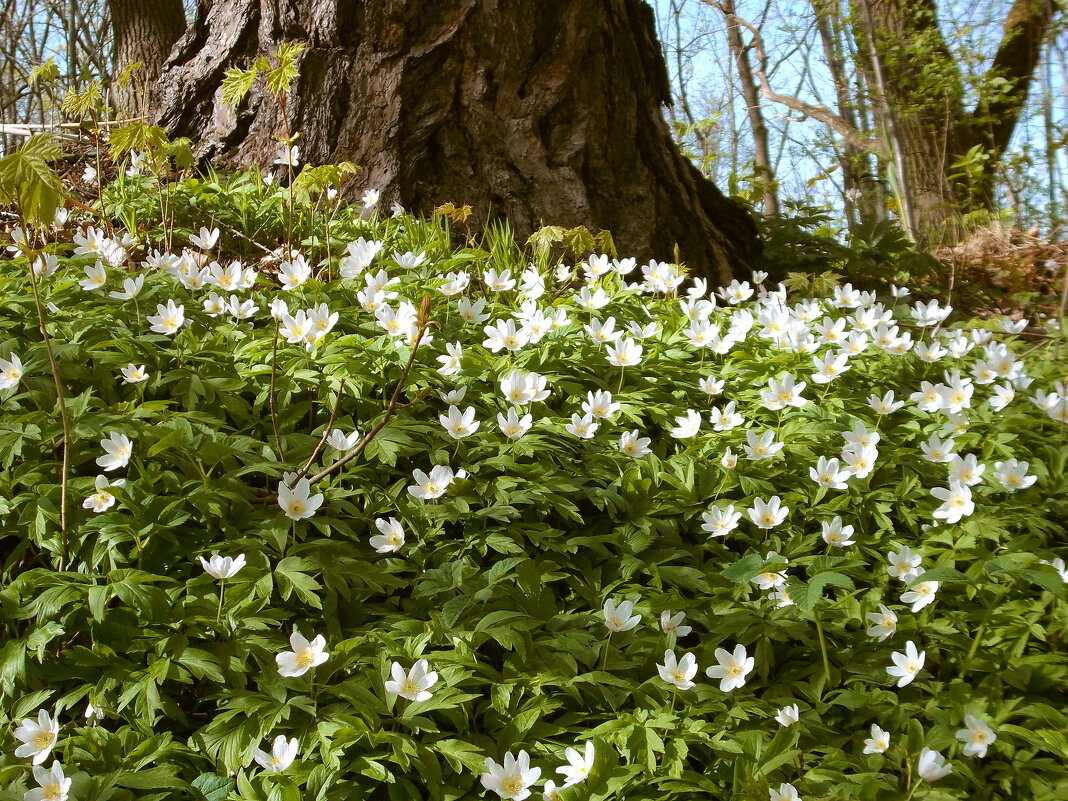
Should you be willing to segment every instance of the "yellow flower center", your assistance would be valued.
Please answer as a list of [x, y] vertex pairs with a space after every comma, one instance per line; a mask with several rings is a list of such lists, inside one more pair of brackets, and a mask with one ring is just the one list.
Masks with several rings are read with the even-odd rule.
[[44, 798], [54, 801], [63, 797], [63, 793], [60, 784], [56, 782], [52, 782], [43, 786], [42, 789], [44, 794]]
[[731, 678], [738, 678], [742, 676], [742, 667], [737, 663], [731, 663], [725, 670], [726, 675]]
[[524, 788], [524, 783], [520, 775], [513, 774], [506, 777], [501, 783], [501, 788], [505, 795], [512, 796], [519, 794]]
[[408, 678], [401, 683], [401, 695], [416, 696], [420, 691], [419, 685], [414, 679]]
[[309, 648], [302, 650], [296, 654], [296, 661], [298, 666], [302, 668], [308, 668], [313, 665], [315, 658], [313, 651]]
[[299, 500], [291, 500], [289, 504], [289, 511], [291, 515], [300, 516], [305, 512], [305, 503]]
[[33, 741], [35, 746], [39, 749], [45, 749], [51, 747], [55, 739], [55, 735], [49, 731], [41, 732], [36, 735]]
[[11, 366], [5, 370], [3, 374], [5, 378], [12, 381], [17, 380], [21, 377], [21, 372], [17, 367]]

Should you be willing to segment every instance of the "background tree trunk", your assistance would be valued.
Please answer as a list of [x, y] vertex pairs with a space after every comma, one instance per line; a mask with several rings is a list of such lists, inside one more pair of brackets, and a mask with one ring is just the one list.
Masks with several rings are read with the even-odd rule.
[[[120, 112], [135, 116], [144, 113], [152, 104], [155, 85], [174, 44], [185, 33], [186, 21], [182, 0], [108, 0], [112, 23], [114, 46], [112, 102]], [[126, 82], [118, 80], [125, 69], [137, 63], [141, 65]]]
[[763, 208], [765, 216], [779, 216], [779, 207], [775, 176], [770, 154], [768, 131], [764, 119], [760, 101], [760, 92], [749, 61], [748, 46], [744, 43], [740, 26], [734, 21], [735, 11], [734, 0], [719, 0], [718, 7], [725, 17], [728, 46], [735, 60], [741, 92], [747, 108], [747, 115], [754, 143], [754, 168], [763, 184]]
[[[670, 89], [650, 7], [638, 0], [452, 0], [415, 4], [398, 0], [201, 0], [195, 22], [178, 43], [161, 78], [160, 122], [176, 134], [192, 137], [215, 165], [271, 164], [278, 148], [275, 138], [288, 130], [299, 133], [302, 159], [312, 164], [348, 160], [363, 166], [362, 186], [382, 190], [384, 199], [423, 213], [441, 202], [470, 203], [481, 218], [506, 217], [522, 237], [545, 224], [609, 229], [622, 255], [671, 260], [675, 244], [693, 271], [723, 282], [745, 268], [759, 250], [754, 224], [747, 212], [726, 198], [677, 151], [660, 108], [670, 101]], [[268, 97], [254, 93], [235, 111], [222, 104], [219, 90], [224, 70], [271, 51], [284, 39], [308, 43], [285, 113]]]
[[[882, 116], [888, 130], [893, 129], [891, 146], [900, 153], [905, 193], [913, 208], [918, 243], [926, 247], [955, 241], [962, 231], [961, 216], [972, 211], [993, 209], [993, 176], [1019, 120], [1040, 55], [1041, 45], [1053, 15], [1053, 0], [1014, 0], [1005, 17], [1002, 37], [975, 109], [970, 112], [964, 108], [964, 89], [958, 63], [953, 58], [939, 28], [935, 0], [858, 0], [859, 9], [854, 15], [859, 41], [868, 40], [884, 76], [881, 91], [885, 93]], [[974, 180], [953, 179], [954, 167], [974, 146], [982, 146], [987, 156], [985, 172]], [[1003, 79], [1002, 86], [989, 82], [993, 78]]]

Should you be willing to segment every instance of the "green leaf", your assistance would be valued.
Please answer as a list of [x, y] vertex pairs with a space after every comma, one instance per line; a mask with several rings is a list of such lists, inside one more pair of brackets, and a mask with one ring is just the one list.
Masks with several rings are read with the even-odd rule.
[[54, 137], [47, 135], [36, 135], [30, 137], [20, 149], [0, 159], [0, 201], [17, 206], [25, 220], [48, 225], [52, 223], [60, 203], [63, 190], [57, 174], [49, 163], [63, 157], [64, 152]]
[[823, 589], [829, 586], [836, 586], [849, 590], [853, 589], [853, 582], [845, 575], [829, 571], [824, 571], [815, 575], [806, 583], [790, 581], [788, 590], [790, 598], [801, 612], [807, 613], [812, 611], [816, 603], [822, 596]]

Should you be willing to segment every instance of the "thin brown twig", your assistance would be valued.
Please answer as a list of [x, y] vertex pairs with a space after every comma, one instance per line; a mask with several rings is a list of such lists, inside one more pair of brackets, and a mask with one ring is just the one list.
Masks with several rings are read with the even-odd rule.
[[[67, 506], [69, 465], [70, 461], [71, 433], [62, 381], [58, 366], [47, 330], [45, 314], [33, 266], [35, 255], [27, 244], [24, 247], [40, 330], [43, 338], [57, 394], [57, 403], [59, 407], [63, 434], [63, 450], [61, 472], [60, 525], [60, 556], [57, 566], [57, 571], [63, 571], [67, 560]], [[23, 220], [23, 230], [28, 237], [28, 230]]]
[[373, 439], [387, 424], [399, 407], [399, 399], [415, 361], [418, 349], [429, 325], [429, 296], [424, 296], [421, 307], [418, 323], [418, 332], [407, 362], [395, 386], [393, 394], [381, 419], [370, 429], [353, 449], [309, 479], [310, 485], [316, 483], [341, 469], [344, 465], [361, 455]]
[[242, 232], [222, 221], [216, 218], [213, 223], [224, 228], [230, 233], [262, 250], [269, 255], [273, 253], [271, 249], [251, 238]]
[[297, 480], [304, 477], [307, 473], [309, 469], [324, 448], [338, 414], [339, 409], [345, 386], [345, 382], [342, 378], [339, 388], [338, 393], [325, 429], [319, 442], [303, 466], [297, 473]]

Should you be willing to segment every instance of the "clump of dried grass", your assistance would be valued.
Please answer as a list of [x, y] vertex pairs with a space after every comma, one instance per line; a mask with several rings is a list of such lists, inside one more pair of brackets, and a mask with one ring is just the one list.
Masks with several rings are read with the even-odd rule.
[[940, 247], [932, 254], [945, 264], [947, 276], [951, 275], [954, 289], [954, 305], [967, 308], [975, 315], [1057, 315], [1062, 287], [1068, 267], [1068, 241], [1055, 241], [1039, 236], [1036, 229], [1022, 230], [994, 222], [976, 228], [957, 245]]

